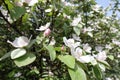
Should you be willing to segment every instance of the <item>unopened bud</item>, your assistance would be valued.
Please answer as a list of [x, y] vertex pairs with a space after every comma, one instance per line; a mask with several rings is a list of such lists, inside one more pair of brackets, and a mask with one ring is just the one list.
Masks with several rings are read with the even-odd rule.
[[61, 47], [62, 52], [63, 51], [65, 50], [64, 45]]
[[44, 36], [49, 36], [51, 32], [51, 30], [49, 28], [44, 31]]

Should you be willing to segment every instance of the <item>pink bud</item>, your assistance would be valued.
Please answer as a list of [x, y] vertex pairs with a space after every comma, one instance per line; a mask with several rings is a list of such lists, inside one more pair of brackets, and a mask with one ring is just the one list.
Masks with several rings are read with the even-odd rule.
[[44, 31], [44, 36], [49, 36], [51, 32], [51, 30], [49, 28]]
[[62, 52], [63, 51], [65, 50], [64, 45], [61, 47]]

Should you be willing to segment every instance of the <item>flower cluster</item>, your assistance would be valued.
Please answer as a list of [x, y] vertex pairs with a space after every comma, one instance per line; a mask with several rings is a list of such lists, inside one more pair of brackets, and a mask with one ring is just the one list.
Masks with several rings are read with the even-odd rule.
[[[79, 41], [75, 42], [75, 39], [72, 38], [68, 39], [65, 37], [63, 37], [63, 40], [66, 46], [69, 47], [72, 55], [73, 56], [79, 61], [83, 63], [90, 63], [94, 65], [98, 64], [97, 63], [97, 59], [98, 61], [102, 61], [106, 60], [107, 56], [106, 57], [106, 52], [101, 49], [102, 50], [98, 49], [98, 52], [99, 53], [91, 55], [92, 53], [92, 49], [89, 45], [88, 43], [84, 44], [80, 44], [82, 43]], [[100, 47], [96, 47], [96, 51], [97, 49], [98, 48]], [[78, 36], [77, 38], [79, 38]]]

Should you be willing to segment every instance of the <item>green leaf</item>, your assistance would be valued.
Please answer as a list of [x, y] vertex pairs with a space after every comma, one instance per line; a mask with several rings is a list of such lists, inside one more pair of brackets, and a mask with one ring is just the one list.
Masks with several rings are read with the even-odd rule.
[[67, 66], [73, 69], [75, 66], [75, 61], [74, 57], [73, 57], [69, 55], [60, 55], [59, 54], [58, 59], [62, 61], [61, 62], [65, 63]]
[[36, 14], [32, 13], [30, 14], [32, 14], [35, 21], [37, 25], [38, 27], [39, 25], [38, 20], [36, 16]]
[[102, 80], [102, 73], [99, 67], [98, 66], [98, 65], [94, 66], [93, 65], [93, 70], [94, 76], [95, 76], [97, 80]]
[[52, 45], [48, 45], [48, 46], [44, 44], [44, 46], [48, 51], [50, 55], [50, 59], [53, 61], [54, 61], [56, 57], [56, 53], [54, 47]]
[[68, 71], [70, 75], [71, 79], [72, 80], [87, 80], [87, 79], [86, 75], [84, 71], [81, 67], [76, 65], [76, 68], [74, 69], [70, 69], [69, 67]]
[[19, 67], [25, 66], [32, 63], [36, 58], [37, 57], [33, 54], [27, 54], [23, 56], [14, 60], [15, 64]]
[[105, 61], [98, 61], [101, 63], [104, 65], [105, 65], [106, 68], [111, 69], [111, 66]]
[[11, 59], [15, 59], [20, 57], [26, 54], [26, 50], [25, 49], [21, 49], [20, 48], [13, 50], [11, 53]]
[[88, 71], [87, 65], [78, 61], [76, 61], [79, 66], [82, 66], [80, 67], [86, 71]]
[[81, 32], [82, 25], [78, 24], [80, 25], [73, 27], [73, 29], [78, 36], [80, 35], [80, 30]]
[[2, 58], [1, 56], [0, 61], [9, 57], [10, 57], [11, 53], [12, 52], [10, 52], [6, 53]]
[[19, 19], [23, 14], [25, 14], [26, 11], [24, 7], [15, 6], [11, 9], [10, 10], [10, 14], [12, 19], [15, 20]]
[[114, 56], [112, 55], [108, 55], [108, 57], [110, 60], [114, 60]]
[[28, 48], [30, 48], [36, 41], [36, 39], [32, 40], [31, 40], [27, 47]]

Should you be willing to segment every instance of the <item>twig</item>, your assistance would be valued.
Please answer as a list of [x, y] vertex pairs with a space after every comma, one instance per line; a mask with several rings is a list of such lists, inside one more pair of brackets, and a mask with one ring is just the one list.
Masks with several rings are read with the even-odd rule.
[[17, 29], [15, 24], [11, 24], [5, 17], [0, 10], [0, 15], [5, 21], [9, 26], [10, 27], [14, 29], [18, 34], [22, 35], [22, 33]]

